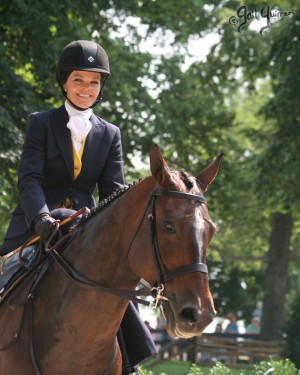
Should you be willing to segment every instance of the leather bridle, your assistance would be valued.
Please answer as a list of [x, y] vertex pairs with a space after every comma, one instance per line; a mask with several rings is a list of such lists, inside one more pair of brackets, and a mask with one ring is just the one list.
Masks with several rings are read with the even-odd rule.
[[[155, 216], [155, 205], [157, 196], [166, 197], [172, 197], [191, 200], [206, 204], [206, 198], [202, 195], [197, 195], [175, 191], [161, 190], [154, 188], [140, 220], [131, 238], [129, 251], [138, 233], [146, 214], [149, 208], [148, 220], [150, 224], [151, 238], [151, 244], [153, 260], [157, 275], [157, 279], [154, 287], [151, 287], [147, 281], [143, 280], [145, 285], [149, 286], [151, 291], [133, 290], [128, 290], [106, 287], [96, 282], [90, 280], [81, 275], [59, 254], [55, 248], [56, 246], [46, 248], [46, 252], [49, 252], [67, 277], [80, 286], [113, 294], [147, 306], [156, 308], [162, 300], [169, 300], [163, 295], [164, 285], [165, 283], [184, 274], [195, 272], [208, 273], [207, 265], [203, 263], [192, 263], [180, 266], [174, 269], [167, 270], [162, 261], [157, 239], [156, 223]], [[155, 300], [150, 302], [139, 298], [141, 296], [152, 296]], [[50, 238], [48, 242], [52, 242]]]
[[155, 207], [156, 197], [160, 196], [167, 197], [173, 197], [195, 201], [206, 204], [206, 200], [203, 195], [195, 195], [181, 192], [164, 190], [156, 190], [156, 189], [152, 191], [150, 203], [150, 213], [148, 217], [150, 224], [151, 229], [152, 249], [153, 257], [157, 272], [157, 284], [159, 285], [171, 280], [183, 274], [194, 272], [199, 272], [208, 273], [208, 269], [206, 264], [202, 263], [192, 263], [175, 268], [167, 271], [162, 261], [157, 240], [155, 220]]

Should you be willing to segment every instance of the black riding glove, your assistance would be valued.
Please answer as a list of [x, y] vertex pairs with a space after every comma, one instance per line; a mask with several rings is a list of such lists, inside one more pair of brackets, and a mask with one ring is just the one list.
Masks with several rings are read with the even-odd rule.
[[36, 232], [40, 237], [43, 242], [46, 242], [53, 232], [55, 228], [55, 227], [54, 223], [58, 221], [56, 220], [48, 214], [41, 214], [39, 215], [38, 215], [34, 222], [35, 223], [34, 227]]

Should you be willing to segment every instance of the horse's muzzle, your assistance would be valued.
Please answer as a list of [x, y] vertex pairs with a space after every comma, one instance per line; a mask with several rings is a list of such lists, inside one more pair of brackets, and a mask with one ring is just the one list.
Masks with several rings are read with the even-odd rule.
[[183, 307], [176, 313], [169, 308], [165, 308], [165, 313], [167, 321], [167, 328], [169, 335], [174, 337], [185, 338], [189, 338], [195, 336], [201, 335], [205, 329], [212, 321], [215, 315], [215, 310], [205, 309], [202, 310], [197, 307], [190, 305], [188, 305]]

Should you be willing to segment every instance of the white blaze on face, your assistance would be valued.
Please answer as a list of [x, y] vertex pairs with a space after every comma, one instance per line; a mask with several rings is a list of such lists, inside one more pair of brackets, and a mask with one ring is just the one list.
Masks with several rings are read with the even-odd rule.
[[202, 261], [204, 245], [205, 244], [204, 239], [205, 221], [202, 215], [200, 210], [199, 209], [198, 214], [195, 215], [195, 219], [196, 233], [198, 246], [200, 258], [199, 260], [200, 262]]

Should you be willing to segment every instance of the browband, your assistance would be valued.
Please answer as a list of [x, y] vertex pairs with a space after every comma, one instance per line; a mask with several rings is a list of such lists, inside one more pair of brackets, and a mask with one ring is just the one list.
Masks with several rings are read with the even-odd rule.
[[154, 190], [151, 195], [158, 196], [171, 196], [197, 201], [206, 204], [206, 200], [204, 196], [202, 195], [197, 195], [181, 192], [176, 191], [160, 190]]

